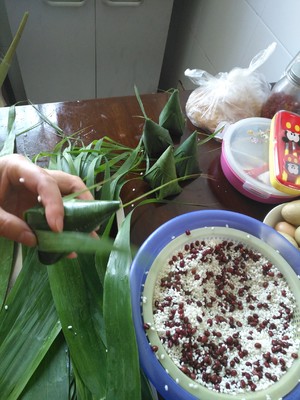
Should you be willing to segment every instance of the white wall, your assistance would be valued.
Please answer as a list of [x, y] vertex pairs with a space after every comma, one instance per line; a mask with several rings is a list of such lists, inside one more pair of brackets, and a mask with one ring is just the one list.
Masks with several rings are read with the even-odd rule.
[[202, 69], [214, 74], [228, 71], [236, 66], [245, 68], [256, 54], [273, 42], [277, 42], [276, 50], [267, 62], [260, 69], [271, 83], [278, 80], [289, 62], [300, 49], [300, 29], [299, 25], [300, 11], [300, 0], [175, 0], [169, 37], [160, 82], [161, 89], [180, 86], [179, 81], [181, 81], [185, 89], [192, 89], [196, 87], [184, 75], [185, 68]]

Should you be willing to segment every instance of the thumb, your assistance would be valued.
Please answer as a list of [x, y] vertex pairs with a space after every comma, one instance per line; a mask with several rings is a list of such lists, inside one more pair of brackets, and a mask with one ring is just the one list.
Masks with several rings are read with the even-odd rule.
[[37, 243], [36, 237], [27, 224], [21, 219], [12, 214], [11, 214], [0, 208], [0, 236], [4, 237], [8, 239], [12, 240], [31, 247], [35, 246]]

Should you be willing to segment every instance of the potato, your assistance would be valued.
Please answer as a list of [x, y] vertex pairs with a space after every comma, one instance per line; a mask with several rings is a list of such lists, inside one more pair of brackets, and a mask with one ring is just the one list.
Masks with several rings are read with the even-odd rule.
[[293, 225], [289, 223], [284, 221], [279, 221], [275, 226], [275, 230], [276, 230], [281, 233], [282, 232], [287, 234], [291, 236], [291, 237], [295, 237], [295, 235], [296, 227]]
[[300, 244], [300, 226], [296, 229], [295, 233], [294, 238], [295, 236], [295, 239], [299, 246]]
[[286, 238], [294, 247], [299, 248], [298, 245], [298, 244], [294, 238], [287, 234], [283, 232], [279, 232], [282, 236]]
[[283, 219], [293, 225], [300, 225], [300, 200], [294, 200], [284, 205], [281, 212]]

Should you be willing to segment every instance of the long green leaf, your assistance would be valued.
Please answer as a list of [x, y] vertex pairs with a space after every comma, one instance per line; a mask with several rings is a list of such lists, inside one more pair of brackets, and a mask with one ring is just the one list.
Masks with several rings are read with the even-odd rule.
[[[0, 237], [0, 251], [1, 257], [0, 280], [0, 309], [2, 308], [3, 304], [8, 288], [9, 282], [12, 272], [14, 264], [15, 259], [15, 246], [13, 242], [3, 237]], [[5, 140], [1, 149], [0, 156], [3, 156], [14, 153], [15, 143], [15, 136], [16, 136], [14, 128], [16, 115], [16, 109], [14, 105], [9, 108], [8, 115], [7, 126], [5, 134]]]
[[14, 105], [9, 108], [8, 117], [7, 128], [6, 137], [1, 150], [0, 155], [1, 156], [2, 156], [14, 153], [15, 143], [16, 133], [14, 129], [15, 120], [16, 116], [16, 109]]
[[97, 326], [99, 329], [99, 336], [106, 347], [106, 337], [104, 321], [103, 314], [103, 286], [95, 265], [95, 256], [90, 254], [79, 254], [78, 260], [87, 291], [87, 295], [90, 300], [90, 309], [94, 320], [97, 321]]
[[101, 190], [96, 191], [94, 192], [95, 194], [96, 199], [102, 200], [105, 199], [113, 199], [114, 194], [113, 193], [111, 189], [111, 168], [109, 163], [107, 161], [105, 164], [104, 176], [104, 180], [102, 182], [101, 186]]
[[110, 252], [114, 245], [112, 240], [108, 238], [103, 238], [97, 239], [92, 237], [85, 233], [75, 232], [60, 232], [58, 233], [50, 231], [44, 231], [36, 230], [35, 232], [38, 239], [38, 247], [39, 251], [47, 253], [69, 253], [73, 251], [80, 253], [91, 253], [102, 252], [106, 254]]
[[[104, 282], [106, 270], [107, 265], [110, 254], [110, 253], [98, 252], [95, 255], [95, 264], [98, 275], [99, 278], [102, 285], [103, 286], [104, 286]], [[110, 240], [110, 236], [112, 228], [113, 223], [113, 219], [111, 218], [109, 222], [106, 225], [102, 233], [102, 239], [106, 239]]]
[[[111, 252], [106, 271], [104, 285], [104, 319], [106, 328], [107, 344], [107, 381], [106, 400], [141, 400], [141, 387], [139, 363], [139, 359], [134, 327], [132, 317], [129, 274], [132, 259], [130, 247], [130, 228], [131, 214], [130, 212], [124, 220], [115, 240], [115, 249]], [[128, 250], [124, 253], [123, 248]]]
[[138, 89], [135, 85], [134, 88], [134, 89], [136, 97], [140, 107], [143, 114], [144, 118], [147, 118], [146, 112], [145, 111], [144, 106], [141, 99]]
[[[76, 368], [73, 364], [73, 368], [75, 379], [75, 381], [74, 381], [76, 389], [75, 396], [69, 400], [100, 400], [94, 396], [93, 395], [89, 389], [82, 380], [80, 375], [76, 369]], [[105, 400], [104, 397], [103, 399], [99, 399], [101, 400]]]
[[6, 300], [5, 304], [0, 313], [0, 398], [7, 400], [16, 400], [23, 390], [51, 346], [53, 342], [61, 330], [61, 326], [55, 309], [50, 289], [46, 270], [38, 261], [36, 251], [31, 249], [24, 261], [23, 267], [13, 287]]
[[142, 160], [141, 155], [141, 145], [142, 141], [140, 141], [138, 145], [132, 152], [130, 155], [118, 170], [113, 177], [114, 178], [110, 185], [111, 189], [111, 194], [112, 198], [117, 199], [119, 199], [120, 192], [121, 188], [120, 183], [123, 179], [123, 183], [125, 182], [123, 178], [126, 177], [130, 172], [132, 170], [138, 165], [140, 164]]
[[28, 12], [25, 12], [22, 19], [20, 24], [11, 44], [4, 57], [0, 65], [0, 88], [1, 88], [11, 65], [12, 60], [19, 42], [26, 24], [28, 17]]
[[158, 398], [157, 393], [155, 388], [149, 381], [143, 372], [142, 370], [141, 373], [141, 382], [142, 388], [141, 386], [142, 394], [142, 400], [158, 400]]
[[106, 363], [106, 349], [100, 334], [101, 327], [98, 318], [95, 319], [93, 315], [95, 309], [88, 292], [83, 273], [78, 259], [64, 259], [53, 265], [47, 267], [49, 279], [54, 301], [61, 323], [63, 332], [70, 350], [71, 359], [79, 376], [89, 390], [97, 399], [101, 399], [105, 395]]
[[14, 254], [15, 246], [13, 242], [3, 237], [0, 237], [0, 252], [1, 256], [0, 277], [0, 310], [2, 309], [8, 289], [9, 285], [10, 278], [13, 270], [15, 258]]
[[[41, 107], [42, 106], [37, 106], [30, 102], [29, 102], [31, 105], [35, 110], [41, 119], [42, 120], [54, 129], [57, 135], [62, 137], [65, 139], [63, 139], [64, 141], [69, 140], [69, 136], [67, 139], [65, 136], [64, 132], [58, 125], [53, 122], [44, 114], [40, 111], [39, 107]], [[56, 149], [55, 150], [56, 152]]]
[[43, 400], [52, 400], [57, 399], [66, 400], [69, 398], [70, 388], [72, 377], [71, 368], [69, 360], [69, 355], [65, 340], [61, 332], [57, 337], [44, 358], [22, 393], [18, 400], [39, 400], [43, 397]]

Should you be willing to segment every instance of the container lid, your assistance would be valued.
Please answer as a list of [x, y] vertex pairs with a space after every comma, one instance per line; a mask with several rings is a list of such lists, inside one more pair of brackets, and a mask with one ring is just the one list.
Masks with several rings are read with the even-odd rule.
[[288, 73], [291, 79], [298, 85], [300, 85], [300, 61], [298, 61], [294, 63]]
[[[229, 126], [225, 132], [223, 139], [222, 150], [222, 157], [226, 162], [231, 174], [233, 174], [241, 181], [242, 191], [245, 194], [250, 193], [252, 198], [254, 195], [256, 200], [262, 199], [275, 198], [280, 201], [292, 197], [274, 188], [271, 184], [269, 170], [269, 139], [271, 123], [271, 119], [258, 117], [256, 118], [249, 118], [243, 119]], [[228, 171], [223, 170], [228, 179]]]

